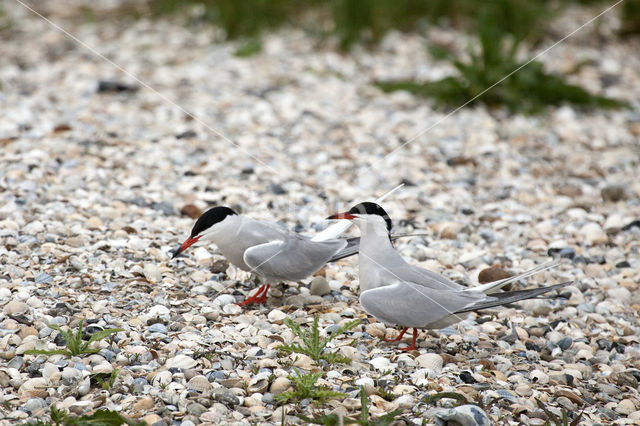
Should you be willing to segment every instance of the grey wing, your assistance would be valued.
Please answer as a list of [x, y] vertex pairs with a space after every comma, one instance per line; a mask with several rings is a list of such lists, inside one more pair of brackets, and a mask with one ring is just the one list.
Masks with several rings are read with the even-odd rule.
[[289, 281], [295, 281], [303, 279], [311, 275], [318, 270], [337, 252], [344, 248], [348, 242], [341, 240], [312, 241], [296, 234], [291, 234], [286, 238], [255, 246], [246, 250], [243, 257], [246, 264], [260, 274], [269, 279]]
[[405, 281], [421, 285], [421, 286], [432, 289], [458, 291], [466, 288], [434, 272], [407, 263], [398, 252], [394, 251], [385, 258], [385, 265], [379, 264], [377, 265], [385, 277], [387, 282], [398, 281]]
[[[412, 327], [421, 328], [484, 300], [491, 298], [481, 293], [473, 293], [429, 288], [415, 283], [402, 281], [394, 284], [365, 291], [360, 295], [360, 301], [365, 311], [384, 323], [399, 325], [405, 327]], [[465, 319], [461, 315], [460, 320]]]

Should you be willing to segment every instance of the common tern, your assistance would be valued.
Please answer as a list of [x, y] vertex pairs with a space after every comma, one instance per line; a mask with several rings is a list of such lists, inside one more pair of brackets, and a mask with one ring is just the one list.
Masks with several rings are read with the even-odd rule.
[[[352, 223], [336, 223], [311, 238], [283, 228], [276, 224], [252, 219], [238, 214], [229, 207], [219, 206], [210, 209], [199, 217], [193, 227], [190, 235], [173, 254], [174, 258], [196, 243], [214, 243], [225, 258], [231, 263], [242, 270], [252, 272], [261, 277], [265, 283], [261, 285], [256, 293], [239, 304], [244, 305], [252, 303], [266, 303], [268, 291], [272, 282], [297, 281], [310, 276], [321, 268], [329, 261], [337, 260], [357, 253], [360, 238], [340, 239], [336, 238], [349, 228]], [[375, 200], [380, 202], [402, 186], [402, 184]]]
[[412, 345], [401, 350], [415, 350], [418, 329], [440, 329], [465, 319], [460, 314], [498, 306], [536, 297], [542, 294], [567, 286], [570, 282], [534, 289], [495, 293], [506, 285], [556, 266], [559, 262], [550, 262], [516, 276], [475, 287], [465, 287], [431, 271], [407, 263], [392, 246], [390, 236], [392, 221], [384, 209], [375, 203], [365, 202], [356, 205], [347, 212], [332, 215], [327, 219], [347, 219], [352, 221], [360, 228], [359, 267], [360, 303], [366, 312], [385, 323], [403, 327], [399, 337], [388, 341], [399, 341], [409, 328], [413, 328]]

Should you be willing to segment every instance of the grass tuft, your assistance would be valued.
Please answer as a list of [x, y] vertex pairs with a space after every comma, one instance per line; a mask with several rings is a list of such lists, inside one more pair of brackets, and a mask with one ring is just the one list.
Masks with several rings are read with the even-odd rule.
[[361, 407], [361, 413], [358, 419], [346, 418], [342, 418], [336, 414], [325, 415], [315, 418], [310, 418], [303, 416], [299, 416], [300, 419], [308, 423], [317, 424], [328, 426], [336, 426], [346, 424], [357, 424], [363, 426], [388, 426], [398, 419], [395, 418], [403, 412], [399, 408], [376, 419], [371, 419], [369, 415], [369, 401], [364, 386], [360, 386]]
[[285, 324], [301, 339], [303, 344], [295, 343], [280, 345], [277, 349], [286, 353], [298, 353], [307, 355], [317, 363], [321, 360], [325, 360], [329, 363], [343, 363], [348, 364], [352, 360], [337, 353], [325, 352], [327, 344], [339, 335], [351, 330], [360, 324], [360, 320], [355, 320], [347, 323], [331, 334], [323, 339], [320, 335], [319, 322], [319, 317], [315, 316], [311, 328], [307, 330], [303, 330], [299, 325], [289, 318], [284, 319]]
[[299, 401], [305, 399], [311, 399], [322, 403], [329, 399], [341, 397], [346, 397], [346, 394], [339, 392], [333, 391], [325, 387], [320, 387], [315, 385], [317, 381], [323, 374], [323, 372], [300, 374], [299, 370], [294, 368], [295, 374], [288, 376], [296, 390], [281, 393], [281, 394], [274, 396], [276, 400], [282, 403], [286, 403], [292, 401]]
[[89, 415], [77, 416], [68, 414], [52, 405], [50, 413], [51, 421], [45, 421], [40, 419], [21, 424], [21, 426], [120, 426], [124, 424], [130, 426], [143, 426], [147, 424], [143, 421], [136, 421], [125, 417], [114, 411], [103, 409], [98, 410]]
[[92, 334], [87, 341], [83, 341], [83, 321], [81, 321], [78, 329], [75, 333], [71, 330], [67, 331], [61, 329], [58, 325], [52, 324], [49, 327], [61, 333], [65, 340], [66, 349], [44, 350], [27, 350], [24, 354], [45, 355], [49, 356], [56, 355], [64, 355], [67, 357], [87, 355], [98, 353], [101, 349], [92, 348], [91, 344], [105, 339], [114, 334], [124, 330], [120, 328], [113, 328], [102, 330]]

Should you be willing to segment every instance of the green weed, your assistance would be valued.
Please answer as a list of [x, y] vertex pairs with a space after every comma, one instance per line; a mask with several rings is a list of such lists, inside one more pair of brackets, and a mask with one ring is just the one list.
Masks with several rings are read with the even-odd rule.
[[296, 390], [285, 392], [275, 396], [276, 400], [282, 403], [286, 403], [292, 401], [299, 401], [305, 399], [311, 399], [322, 403], [329, 399], [341, 397], [345, 397], [346, 394], [339, 392], [333, 391], [325, 387], [319, 387], [315, 385], [317, 381], [323, 374], [322, 372], [315, 373], [311, 372], [301, 375], [299, 370], [294, 368], [295, 374], [288, 376]]
[[53, 355], [64, 355], [68, 357], [86, 355], [98, 353], [100, 349], [90, 347], [91, 344], [105, 339], [114, 334], [124, 330], [120, 328], [113, 328], [102, 330], [92, 334], [87, 341], [83, 341], [83, 326], [81, 321], [78, 329], [75, 333], [71, 330], [67, 331], [62, 330], [58, 325], [52, 324], [48, 326], [64, 335], [66, 349], [44, 350], [29, 350], [24, 352], [27, 354], [41, 354], [50, 356]]
[[395, 418], [403, 412], [399, 408], [376, 419], [370, 419], [368, 406], [369, 404], [368, 398], [363, 386], [360, 387], [361, 407], [361, 413], [359, 419], [342, 418], [336, 414], [324, 415], [317, 418], [310, 418], [303, 416], [299, 416], [299, 418], [308, 423], [317, 424], [328, 426], [336, 426], [344, 424], [357, 424], [363, 426], [388, 426], [397, 419]]
[[91, 376], [91, 380], [92, 379], [99, 385], [100, 385], [103, 390], [109, 390], [114, 384], [117, 378], [120, 369], [115, 369], [109, 374], [95, 374]]
[[52, 405], [50, 415], [51, 421], [36, 420], [25, 423], [21, 426], [120, 426], [124, 424], [131, 426], [144, 426], [145, 422], [141, 421], [139, 422], [127, 418], [114, 411], [102, 409], [96, 411], [92, 414], [88, 415], [78, 416], [68, 414], [63, 411], [58, 409]]
[[315, 315], [312, 327], [308, 330], [303, 330], [299, 325], [289, 318], [284, 320], [285, 324], [301, 339], [303, 344], [295, 343], [285, 344], [278, 347], [279, 350], [286, 353], [298, 353], [307, 355], [317, 363], [321, 360], [325, 360], [329, 363], [351, 363], [350, 359], [339, 354], [335, 353], [325, 353], [326, 345], [339, 335], [354, 328], [360, 324], [360, 320], [355, 320], [347, 323], [325, 338], [320, 337], [319, 323], [319, 317]]
[[[474, 26], [478, 35], [479, 47], [468, 49], [469, 60], [462, 60], [452, 53], [440, 47], [431, 47], [431, 53], [435, 58], [450, 62], [456, 69], [458, 75], [432, 82], [398, 81], [378, 82], [377, 86], [386, 92], [405, 90], [421, 96], [433, 98], [439, 105], [453, 107], [481, 102], [491, 106], [503, 105], [513, 112], [537, 113], [543, 110], [545, 106], [569, 103], [578, 106], [609, 108], [618, 108], [628, 106], [623, 102], [590, 93], [580, 87], [565, 82], [564, 78], [544, 71], [543, 64], [537, 61], [527, 63], [518, 61], [516, 55], [523, 40], [533, 31], [539, 19], [530, 17], [526, 8], [519, 4], [522, 0], [497, 0], [490, 2], [481, 2], [484, 6], [478, 11], [477, 20]], [[510, 76], [489, 90], [486, 90], [508, 75]], [[534, 6], [537, 2], [528, 2]], [[513, 75], [509, 75], [518, 69]]]

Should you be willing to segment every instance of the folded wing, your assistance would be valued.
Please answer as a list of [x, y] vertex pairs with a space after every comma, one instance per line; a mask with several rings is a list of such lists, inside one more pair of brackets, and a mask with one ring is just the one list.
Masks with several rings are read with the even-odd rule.
[[288, 238], [273, 241], [255, 246], [246, 250], [243, 257], [246, 264], [251, 268], [268, 279], [282, 281], [296, 281], [308, 277], [318, 270], [336, 253], [347, 245], [347, 241], [343, 240], [312, 241], [299, 235], [292, 235]]

